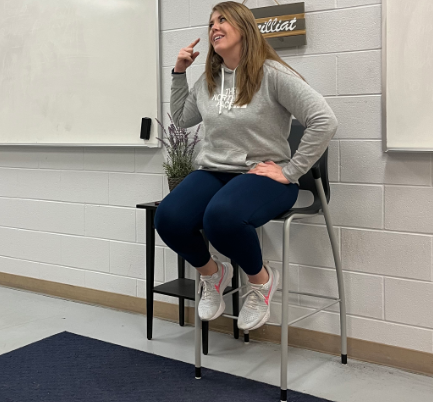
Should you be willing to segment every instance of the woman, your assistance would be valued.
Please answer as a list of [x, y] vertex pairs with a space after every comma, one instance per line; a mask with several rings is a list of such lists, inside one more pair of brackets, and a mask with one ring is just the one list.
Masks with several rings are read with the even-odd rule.
[[[233, 268], [230, 263], [220, 262], [215, 255], [210, 255], [200, 232], [202, 228], [213, 246], [222, 254], [236, 261], [248, 276], [248, 292], [242, 297], [247, 297], [238, 317], [238, 328], [250, 331], [261, 326], [269, 319], [271, 301], [279, 283], [279, 272], [262, 259], [261, 248], [256, 229], [293, 206], [297, 199], [299, 190], [298, 179], [309, 170], [324, 152], [337, 129], [337, 121], [334, 114], [322, 96], [309, 86], [302, 77], [283, 61], [262, 36], [251, 11], [244, 5], [230, 1], [215, 5], [210, 16], [208, 33], [209, 45], [205, 71], [189, 91], [185, 70], [197, 59], [199, 52], [194, 52], [194, 47], [201, 39], [196, 40], [187, 47], [180, 50], [172, 73], [171, 112], [176, 126], [187, 128], [203, 121], [205, 132], [202, 147], [195, 161], [201, 166], [188, 175], [159, 205], [155, 218], [155, 228], [166, 244], [200, 272], [200, 285], [203, 289], [199, 307], [199, 315], [202, 320], [214, 320], [224, 312], [225, 304], [222, 296], [233, 275]], [[306, 129], [299, 148], [292, 159], [287, 139], [292, 121], [292, 112]]]

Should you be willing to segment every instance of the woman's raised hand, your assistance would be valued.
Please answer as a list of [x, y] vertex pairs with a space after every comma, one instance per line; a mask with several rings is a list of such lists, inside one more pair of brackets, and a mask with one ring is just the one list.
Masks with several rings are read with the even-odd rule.
[[187, 47], [181, 49], [178, 55], [175, 67], [174, 68], [174, 72], [182, 73], [186, 71], [186, 70], [195, 60], [199, 54], [199, 52], [194, 52], [194, 48], [200, 40], [200, 38], [199, 38], [193, 42]]

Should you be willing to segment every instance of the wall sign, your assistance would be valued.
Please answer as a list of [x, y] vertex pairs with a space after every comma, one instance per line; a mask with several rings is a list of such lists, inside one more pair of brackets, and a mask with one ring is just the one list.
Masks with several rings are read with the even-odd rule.
[[257, 24], [261, 33], [275, 49], [280, 48], [285, 48], [306, 45], [305, 2], [274, 6], [251, 9], [252, 12], [256, 19]]

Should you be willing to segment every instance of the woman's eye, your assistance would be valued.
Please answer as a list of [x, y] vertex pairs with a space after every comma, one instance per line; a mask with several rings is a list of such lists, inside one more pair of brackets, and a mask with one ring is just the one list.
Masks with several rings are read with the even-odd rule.
[[[220, 17], [220, 23], [222, 20], [226, 20], [225, 17]], [[209, 27], [210, 29], [213, 25], [211, 22], [209, 25]]]

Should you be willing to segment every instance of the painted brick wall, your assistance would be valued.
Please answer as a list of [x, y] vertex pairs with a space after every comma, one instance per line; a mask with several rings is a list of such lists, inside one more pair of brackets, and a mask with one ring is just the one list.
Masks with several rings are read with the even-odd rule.
[[[306, 0], [308, 46], [279, 51], [281, 57], [304, 76], [313, 88], [323, 94], [339, 120], [339, 128], [330, 146], [331, 210], [342, 256], [348, 313], [348, 336], [433, 353], [432, 263], [433, 214], [432, 157], [425, 154], [384, 154], [381, 146], [381, 0]], [[162, 167], [164, 150], [76, 148], [72, 149], [56, 148], [9, 147], [0, 149], [0, 271], [145, 298], [145, 213], [135, 210], [135, 203], [161, 199], [169, 192]], [[162, 78], [164, 124], [168, 124], [171, 72], [179, 50], [198, 37], [203, 38], [197, 48], [202, 54], [187, 71], [188, 81], [193, 83], [203, 71], [207, 42], [207, 20], [215, 0], [161, 0]], [[303, 224], [293, 224], [291, 236], [290, 290], [337, 295], [335, 271], [329, 241], [322, 218], [315, 218]], [[270, 222], [257, 230], [261, 243], [264, 257], [280, 270], [282, 257], [282, 223]], [[160, 284], [177, 276], [176, 255], [156, 234], [156, 281]], [[295, 324], [305, 328], [339, 334], [338, 306]], [[291, 295], [290, 320], [302, 315], [318, 304], [315, 299]], [[272, 0], [250, 0], [245, 4], [251, 8], [274, 5]], [[279, 320], [281, 296], [277, 295], [272, 306], [273, 320]], [[177, 299], [157, 295], [155, 299], [175, 303]], [[187, 264], [188, 277], [193, 277], [193, 268]], [[296, 1], [279, 0], [280, 5]]]

